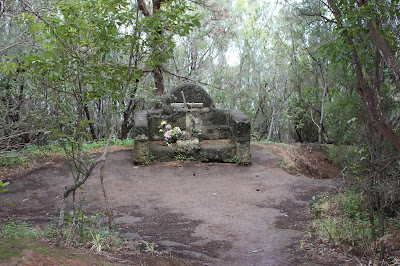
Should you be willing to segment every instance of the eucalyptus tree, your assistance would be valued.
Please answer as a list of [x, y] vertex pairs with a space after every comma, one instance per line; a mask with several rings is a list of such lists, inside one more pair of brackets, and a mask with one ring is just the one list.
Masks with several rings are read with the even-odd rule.
[[354, 72], [356, 79], [355, 89], [365, 103], [369, 114], [370, 121], [386, 138], [398, 150], [400, 150], [400, 138], [397, 132], [399, 130], [397, 120], [399, 116], [398, 112], [392, 112], [393, 116], [386, 118], [382, 109], [381, 103], [384, 93], [389, 91], [389, 99], [395, 104], [395, 98], [399, 91], [396, 87], [400, 80], [398, 63], [396, 59], [395, 54], [399, 46], [399, 40], [394, 36], [398, 35], [398, 30], [395, 26], [400, 13], [397, 1], [386, 1], [382, 2], [372, 1], [346, 1], [336, 2], [328, 0], [329, 7], [334, 17], [330, 22], [335, 24], [337, 36], [337, 41], [326, 47], [327, 54], [331, 56], [335, 53], [341, 56], [342, 60], [349, 62], [354, 68]]

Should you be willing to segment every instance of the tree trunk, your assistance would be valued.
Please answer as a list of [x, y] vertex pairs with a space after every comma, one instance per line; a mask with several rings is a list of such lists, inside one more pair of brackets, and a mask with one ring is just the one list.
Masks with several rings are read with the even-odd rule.
[[273, 111], [271, 117], [271, 122], [268, 130], [267, 141], [270, 141], [272, 136], [274, 125], [275, 127], [275, 109], [273, 106]]
[[[96, 140], [98, 139], [94, 126], [94, 123], [91, 122], [89, 124], [90, 132], [91, 134], [93, 139]], [[85, 103], [84, 109], [87, 120], [89, 120], [90, 121], [91, 119], [90, 113], [87, 105]]]
[[161, 66], [156, 66], [154, 71], [153, 69], [153, 74], [155, 82], [156, 91], [156, 95], [161, 95], [163, 94], [165, 90], [164, 83], [163, 75], [163, 71]]
[[[153, 72], [152, 70], [156, 89], [156, 95], [162, 95], [165, 91], [163, 75], [163, 69], [161, 64], [157, 63], [154, 67]], [[148, 17], [150, 16], [154, 16], [161, 8], [161, 3], [165, 0], [153, 0], [153, 14], [150, 13], [146, 5], [143, 0], [137, 0], [139, 9], [141, 10], [144, 15]], [[154, 35], [153, 53], [159, 53], [159, 51], [163, 45], [162, 41], [160, 44], [160, 37], [162, 33], [161, 31], [157, 31], [155, 37]], [[157, 103], [156, 109], [161, 107], [161, 103]]]

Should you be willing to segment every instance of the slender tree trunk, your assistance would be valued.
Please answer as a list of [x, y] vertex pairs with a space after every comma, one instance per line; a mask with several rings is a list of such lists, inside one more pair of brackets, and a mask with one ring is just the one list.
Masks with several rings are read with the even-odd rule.
[[107, 195], [106, 188], [104, 184], [104, 173], [105, 161], [103, 161], [100, 168], [100, 180], [104, 198], [106, 211], [108, 218], [108, 225], [110, 230], [112, 230], [113, 229], [114, 215], [110, 209]]
[[323, 129], [324, 113], [325, 115], [324, 110], [326, 98], [328, 91], [327, 85], [325, 83], [324, 88], [324, 90], [323, 95], [321, 101], [321, 112], [319, 121], [318, 126], [318, 143], [321, 144], [322, 144], [323, 140]]
[[[156, 95], [162, 95], [165, 91], [163, 75], [163, 69], [161, 64], [157, 63], [154, 67], [153, 71], [153, 75], [155, 83], [156, 91]], [[150, 13], [148, 8], [147, 7], [147, 6], [143, 0], [137, 0], [139, 9], [140, 9], [145, 16], [150, 17], [148, 16], [153, 16], [157, 14], [161, 8], [161, 3], [165, 1], [163, 0], [153, 0], [153, 14]], [[160, 50], [163, 45], [163, 43], [161, 42], [159, 37], [162, 35], [162, 31], [157, 31], [155, 37], [154, 35], [153, 53], [159, 54], [161, 52]], [[161, 105], [159, 102], [156, 107], [160, 109]]]
[[267, 141], [270, 141], [272, 137], [273, 129], [275, 125], [275, 108], [273, 105], [273, 109], [271, 117], [271, 122], [268, 130]]
[[56, 244], [60, 246], [61, 245], [62, 233], [62, 228], [64, 227], [65, 213], [66, 206], [68, 194], [67, 196], [65, 192], [67, 188], [65, 186], [63, 196], [60, 208], [60, 211], [59, 220], [57, 233]]
[[[89, 125], [89, 128], [93, 139], [96, 140], [98, 139], [94, 126], [94, 123], [90, 122]], [[84, 107], [84, 111], [87, 119], [88, 120], [90, 121], [91, 119], [90, 113], [87, 105], [85, 103]]]

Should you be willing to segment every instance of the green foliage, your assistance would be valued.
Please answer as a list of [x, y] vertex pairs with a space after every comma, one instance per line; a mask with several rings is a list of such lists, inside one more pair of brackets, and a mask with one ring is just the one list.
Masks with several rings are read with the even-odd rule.
[[154, 254], [152, 253], [156, 254], [160, 253], [154, 249], [158, 246], [153, 242], [148, 242], [144, 240], [141, 240], [141, 241], [145, 246], [145, 251]]
[[191, 162], [197, 160], [192, 156], [188, 156], [181, 154], [177, 154], [175, 157], [176, 160], [178, 161], [185, 162], [185, 161], [187, 162]]
[[360, 139], [360, 124], [363, 119], [363, 109], [360, 109], [363, 105], [360, 98], [357, 95], [353, 94], [351, 95], [338, 95], [333, 98], [333, 100], [326, 105], [326, 110], [327, 114], [326, 119], [326, 125], [330, 133], [330, 136], [333, 142], [339, 145], [351, 145], [358, 142]]
[[[77, 213], [69, 212], [67, 221], [67, 225], [64, 229], [63, 234], [63, 240], [65, 245], [75, 247], [87, 247], [98, 252], [103, 251], [110, 251], [115, 250], [123, 246], [126, 247], [135, 247], [138, 243], [124, 239], [117, 232], [111, 231], [105, 225], [105, 215], [100, 213], [96, 213], [88, 216], [82, 208], [78, 208]], [[27, 239], [33, 239], [44, 238], [51, 239], [55, 238], [57, 234], [55, 231], [57, 230], [54, 225], [45, 226], [44, 228], [34, 227], [27, 223], [19, 221], [14, 218], [10, 218], [4, 223], [0, 225], [0, 238]]]
[[96, 213], [88, 215], [83, 207], [84, 201], [76, 205], [75, 211], [72, 210], [67, 213], [65, 219], [65, 227], [62, 233], [63, 239], [66, 245], [70, 245], [79, 247], [84, 246], [91, 244], [93, 249], [97, 251], [101, 251], [105, 246], [105, 242], [113, 240], [114, 236], [110, 236], [113, 234], [105, 224], [106, 215], [101, 213]]
[[38, 238], [41, 234], [39, 229], [33, 227], [27, 223], [25, 222], [18, 221], [14, 218], [10, 218], [6, 223], [0, 225], [0, 237], [5, 238]]
[[237, 155], [235, 155], [228, 161], [231, 163], [239, 164], [238, 163], [238, 159]]
[[[87, 151], [104, 148], [107, 142], [106, 138], [102, 140], [97, 140], [86, 142], [83, 143], [83, 148], [86, 152]], [[134, 139], [128, 139], [130, 138], [122, 140], [120, 139], [113, 139], [110, 141], [110, 145], [118, 147], [132, 147], [134, 143]]]
[[[69, 211], [66, 216], [65, 226], [62, 233], [62, 238], [66, 246], [81, 247], [90, 247], [90, 249], [97, 252], [106, 251], [114, 251], [123, 246], [126, 247], [134, 247], [137, 243], [127, 240], [120, 236], [115, 229], [111, 230], [108, 227], [107, 218], [105, 214], [99, 213], [88, 214], [81, 203], [77, 207], [75, 211]], [[49, 231], [48, 237], [52, 238], [58, 233], [54, 233], [55, 228]]]
[[[314, 218], [312, 225], [318, 237], [325, 241], [329, 241], [334, 244], [346, 244], [367, 250], [371, 249], [371, 245], [375, 239], [372, 239], [372, 230], [378, 226], [378, 219], [376, 218], [373, 225], [370, 224], [365, 198], [360, 192], [349, 190], [342, 194], [339, 194], [333, 197], [324, 196], [314, 197], [312, 199], [308, 204], [311, 213], [313, 214]], [[393, 219], [395, 224], [399, 225], [400, 219], [398, 216], [397, 218]], [[386, 233], [391, 233], [388, 229]]]
[[[8, 155], [0, 158], [0, 167], [7, 168], [15, 168], [29, 165], [29, 163], [38, 159], [38, 158], [58, 156], [62, 156], [65, 155], [65, 151], [58, 140], [53, 141], [45, 145], [30, 145], [26, 147], [23, 151], [14, 154], [8, 153]], [[105, 147], [107, 140], [103, 139], [102, 140], [86, 141], [82, 143], [82, 150], [87, 153], [97, 149], [101, 149]], [[110, 145], [118, 147], [132, 147], [134, 143], [134, 139], [126, 139], [122, 140], [118, 139], [113, 139], [110, 141]], [[72, 147], [70, 144], [66, 143], [65, 147], [68, 152], [72, 152]]]
[[344, 145], [338, 145], [329, 144], [325, 145], [327, 148], [327, 155], [329, 160], [333, 161], [334, 164], [338, 166], [342, 169], [346, 168], [348, 166], [348, 162], [347, 157], [348, 159], [349, 154], [353, 149], [355, 147]]
[[[9, 190], [6, 187], [11, 184], [8, 182], [3, 182], [0, 178], [0, 194], [3, 193], [7, 192]], [[8, 203], [6, 198], [2, 197], [2, 203], [10, 206], [14, 206], [16, 205], [12, 203]]]
[[149, 154], [148, 159], [145, 163], [141, 164], [144, 166], [149, 164], [154, 161], [155, 161], [156, 157], [152, 155], [150, 155]]
[[22, 166], [26, 166], [28, 163], [28, 161], [26, 157], [22, 156], [19, 153], [18, 157], [12, 157], [12, 155], [10, 155], [6, 157], [0, 157], [0, 167], [5, 168], [14, 168]]
[[3, 182], [1, 179], [0, 181], [0, 193], [3, 193], [8, 191], [8, 189], [6, 189], [6, 185], [7, 186], [11, 183], [7, 182]]

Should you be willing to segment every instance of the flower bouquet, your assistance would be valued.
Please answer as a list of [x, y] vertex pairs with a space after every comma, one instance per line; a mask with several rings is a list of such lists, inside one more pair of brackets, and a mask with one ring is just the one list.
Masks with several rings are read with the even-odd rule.
[[159, 128], [160, 128], [160, 132], [168, 145], [172, 145], [172, 144], [176, 143], [180, 136], [184, 134], [184, 132], [178, 127], [171, 128], [173, 127], [165, 121], [162, 121]]

